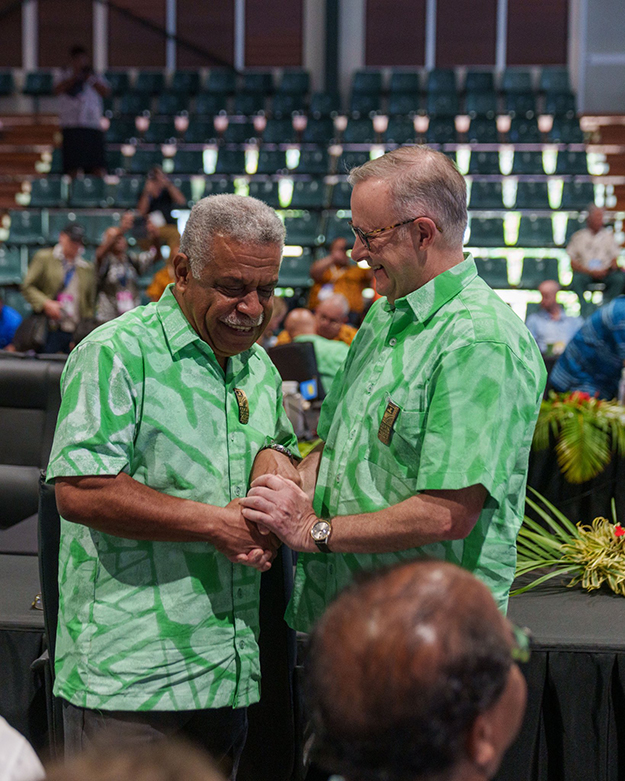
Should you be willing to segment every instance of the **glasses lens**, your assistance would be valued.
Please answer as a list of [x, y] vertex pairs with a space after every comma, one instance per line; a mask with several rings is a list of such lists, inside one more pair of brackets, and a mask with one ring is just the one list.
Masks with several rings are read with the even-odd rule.
[[362, 243], [363, 243], [367, 250], [370, 250], [369, 242], [368, 239], [364, 233], [350, 221], [349, 224], [355, 237], [360, 239]]

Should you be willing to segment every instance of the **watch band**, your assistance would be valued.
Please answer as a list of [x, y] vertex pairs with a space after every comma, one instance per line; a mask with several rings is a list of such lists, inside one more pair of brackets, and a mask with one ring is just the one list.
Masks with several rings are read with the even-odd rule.
[[291, 452], [285, 447], [277, 443], [270, 443], [260, 448], [259, 453], [265, 450], [270, 449], [274, 450], [288, 457], [292, 464], [296, 465], [297, 462]]
[[326, 541], [325, 540], [321, 541], [319, 541], [315, 540], [315, 543], [320, 552], [325, 553], [331, 553], [331, 551]]

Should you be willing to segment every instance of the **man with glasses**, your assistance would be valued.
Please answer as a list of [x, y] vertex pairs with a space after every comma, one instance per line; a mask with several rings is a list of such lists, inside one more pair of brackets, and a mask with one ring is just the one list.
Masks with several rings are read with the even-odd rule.
[[526, 704], [526, 683], [517, 663], [529, 660], [529, 637], [503, 618], [487, 588], [469, 573], [453, 565], [430, 561], [415, 561], [393, 568], [344, 591], [316, 625], [307, 658], [309, 703], [315, 731], [313, 757], [329, 771], [342, 773], [348, 781], [380, 779], [391, 781], [438, 779], [442, 781], [473, 781], [494, 777], [504, 753], [518, 734]]
[[294, 593], [286, 616], [294, 628], [307, 632], [331, 600], [358, 572], [425, 555], [456, 563], [475, 573], [490, 587], [500, 607], [505, 611], [516, 562], [515, 540], [522, 520], [529, 451], [546, 375], [541, 355], [531, 334], [509, 307], [478, 277], [474, 261], [462, 248], [467, 218], [465, 180], [445, 155], [424, 147], [404, 147], [352, 170], [352, 219], [356, 240], [351, 256], [372, 266], [381, 299], [373, 304], [324, 403], [317, 430], [323, 442], [301, 466], [304, 491], [273, 475], [257, 479], [243, 502], [247, 519], [273, 531], [293, 549], [301, 551]]

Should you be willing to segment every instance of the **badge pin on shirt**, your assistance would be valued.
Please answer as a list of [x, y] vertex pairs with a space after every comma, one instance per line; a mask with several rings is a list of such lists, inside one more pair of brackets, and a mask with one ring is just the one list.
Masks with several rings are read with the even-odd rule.
[[249, 405], [247, 397], [244, 391], [235, 387], [234, 391], [237, 401], [239, 413], [239, 420], [241, 424], [248, 424], [249, 420]]
[[393, 427], [399, 414], [400, 410], [399, 406], [390, 401], [389, 401], [386, 407], [378, 432], [378, 437], [381, 442], [386, 445], [390, 445], [391, 437], [392, 439]]

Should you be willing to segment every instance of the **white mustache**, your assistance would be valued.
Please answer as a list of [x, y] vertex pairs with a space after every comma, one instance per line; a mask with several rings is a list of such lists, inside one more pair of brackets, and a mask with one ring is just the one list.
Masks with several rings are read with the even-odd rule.
[[234, 312], [226, 317], [221, 319], [221, 322], [229, 326], [251, 328], [260, 326], [264, 321], [264, 313], [261, 312], [258, 318], [254, 319], [248, 317], [248, 316]]

